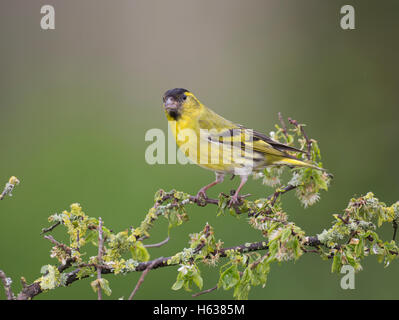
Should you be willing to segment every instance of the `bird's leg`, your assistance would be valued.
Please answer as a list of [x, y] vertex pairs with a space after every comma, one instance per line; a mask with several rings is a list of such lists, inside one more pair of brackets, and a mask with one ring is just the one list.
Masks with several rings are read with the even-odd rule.
[[217, 173], [216, 171], [216, 180], [213, 182], [201, 188], [198, 192], [195, 198], [198, 201], [201, 197], [205, 199], [207, 199], [206, 191], [210, 188], [224, 181], [224, 174], [222, 173]]
[[231, 198], [230, 202], [229, 203], [229, 207], [231, 207], [233, 205], [238, 203], [238, 196], [240, 191], [247, 181], [248, 180], [248, 176], [241, 176], [241, 180], [240, 184], [235, 193]]

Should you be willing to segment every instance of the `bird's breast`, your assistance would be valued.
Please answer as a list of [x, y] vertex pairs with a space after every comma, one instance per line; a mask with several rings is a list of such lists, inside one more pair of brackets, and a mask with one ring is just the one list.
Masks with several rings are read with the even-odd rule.
[[255, 152], [250, 152], [243, 150], [241, 144], [235, 145], [228, 143], [222, 143], [210, 139], [209, 135], [206, 135], [206, 131], [201, 131], [198, 125], [193, 124], [190, 119], [182, 119], [178, 121], [169, 121], [170, 128], [175, 138], [177, 144], [183, 154], [193, 162], [201, 167], [215, 171], [222, 172], [236, 173], [237, 169], [241, 169], [256, 168], [263, 165], [265, 160], [264, 156]]

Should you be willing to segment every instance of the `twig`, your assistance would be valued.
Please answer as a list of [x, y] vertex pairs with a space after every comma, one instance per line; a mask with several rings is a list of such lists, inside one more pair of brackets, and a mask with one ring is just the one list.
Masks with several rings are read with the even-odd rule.
[[271, 205], [274, 206], [279, 196], [284, 194], [298, 187], [293, 185], [288, 184], [288, 185], [282, 188], [280, 188], [272, 195], [268, 197], [268, 200], [272, 199], [271, 200]]
[[298, 122], [297, 121], [290, 118], [288, 118], [288, 120], [291, 124], [300, 129], [301, 132], [305, 139], [307, 147], [307, 150], [306, 155], [308, 160], [311, 160], [311, 152], [312, 140], [308, 138], [308, 137], [304, 129], [303, 128], [304, 125], [298, 124]]
[[99, 231], [98, 246], [98, 255], [97, 259], [98, 264], [97, 268], [98, 292], [98, 300], [102, 300], [101, 280], [102, 268], [101, 266], [103, 253], [103, 245], [104, 241], [103, 236], [103, 222], [100, 216], [99, 218], [99, 228], [98, 233]]
[[66, 245], [56, 240], [51, 236], [49, 235], [47, 235], [43, 237], [48, 240], [54, 244], [56, 246], [60, 248], [69, 256], [63, 264], [62, 264], [58, 267], [58, 271], [61, 273], [73, 265], [71, 264], [76, 261], [76, 257], [70, 257], [72, 253], [72, 249]]
[[59, 247], [63, 250], [69, 255], [71, 254], [72, 250], [66, 245], [56, 240], [51, 236], [49, 235], [47, 235], [43, 237], [48, 240], [54, 244], [55, 246]]
[[203, 231], [205, 237], [206, 238], [201, 240], [201, 241], [193, 251], [194, 254], [196, 254], [201, 251], [201, 250], [206, 244], [206, 240], [210, 235], [210, 230], [211, 232], [210, 226], [207, 222]]
[[14, 176], [12, 176], [6, 184], [4, 189], [2, 193], [0, 195], [0, 200], [3, 200], [6, 196], [7, 195], [12, 196], [12, 192], [15, 186], [19, 184], [21, 182]]
[[397, 241], [394, 239], [396, 239], [396, 235], [398, 227], [398, 222], [395, 220], [393, 220], [393, 231], [394, 229], [393, 236], [393, 241]]
[[282, 130], [286, 138], [288, 138], [288, 134], [286, 125], [282, 116], [281, 112], [278, 112], [279, 121], [280, 121], [282, 128]]
[[59, 225], [60, 225], [60, 222], [57, 222], [51, 226], [47, 228], [43, 228], [41, 232], [41, 234], [43, 234], [51, 231]]
[[292, 185], [288, 184], [288, 185], [282, 188], [277, 189], [273, 194], [268, 196], [267, 200], [270, 200], [270, 205], [266, 210], [265, 212], [261, 212], [261, 211], [255, 214], [253, 213], [255, 212], [250, 212], [249, 211], [248, 216], [254, 216], [256, 217], [262, 213], [265, 215], [267, 215], [271, 213], [272, 209], [280, 195], [282, 195], [288, 192], [297, 188], [297, 186]]
[[79, 246], [80, 239], [79, 230], [77, 230], [77, 245], [76, 249], [79, 253], [80, 251], [80, 244]]
[[342, 216], [343, 215], [338, 214], [337, 216], [343, 223], [347, 225], [348, 223], [349, 225], [349, 216], [347, 216], [345, 220]]
[[6, 294], [7, 300], [15, 300], [15, 297], [12, 291], [11, 286], [12, 282], [11, 278], [7, 277], [5, 273], [1, 270], [0, 271], [0, 278], [2, 281], [4, 288]]
[[194, 196], [189, 196], [189, 198], [190, 202], [195, 203], [200, 206], [205, 206], [201, 203], [208, 204], [213, 204], [218, 205], [219, 201], [218, 199], [205, 198], [201, 198], [201, 200], [198, 199]]
[[61, 273], [73, 265], [71, 264], [76, 261], [76, 257], [70, 257], [72, 258], [68, 258], [65, 262], [65, 263], [62, 264], [57, 268], [60, 273]]
[[262, 257], [250, 264], [250, 268], [253, 269], [259, 264], [265, 260], [263, 259], [266, 259], [269, 255], [269, 253], [266, 253], [266, 254], [262, 256]]
[[140, 277], [134, 289], [128, 299], [128, 300], [132, 300], [134, 296], [144, 281], [144, 279], [147, 274], [157, 263], [163, 259], [163, 257], [161, 257], [159, 258], [154, 260], [144, 271]]
[[147, 244], [143, 246], [146, 248], [151, 248], [160, 247], [165, 244], [170, 240], [170, 239], [169, 235], [166, 239], [158, 243], [152, 244]]
[[211, 288], [197, 293], [192, 295], [192, 297], [197, 297], [203, 294], [205, 294], [211, 292], [215, 290], [217, 290], [218, 286], [216, 284], [216, 286]]

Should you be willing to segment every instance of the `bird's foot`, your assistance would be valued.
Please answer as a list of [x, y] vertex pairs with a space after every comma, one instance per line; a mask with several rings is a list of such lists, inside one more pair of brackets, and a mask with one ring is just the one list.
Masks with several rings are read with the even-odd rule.
[[233, 195], [230, 200], [229, 203], [228, 207], [231, 208], [231, 207], [236, 205], [240, 203], [238, 202], [242, 202], [241, 201], [239, 198], [237, 193]]
[[200, 189], [195, 197], [195, 201], [198, 205], [203, 206], [207, 205], [206, 204], [206, 201], [203, 201], [208, 199], [208, 197], [206, 193], [206, 189], [202, 188], [203, 189]]

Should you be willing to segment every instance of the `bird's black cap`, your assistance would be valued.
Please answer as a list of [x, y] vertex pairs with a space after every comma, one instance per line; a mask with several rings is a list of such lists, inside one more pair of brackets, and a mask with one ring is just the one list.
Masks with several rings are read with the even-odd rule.
[[165, 99], [169, 97], [172, 97], [174, 100], [179, 101], [180, 101], [182, 97], [183, 97], [185, 92], [189, 92], [189, 91], [183, 88], [175, 88], [173, 89], [167, 90], [163, 96], [164, 100]]

